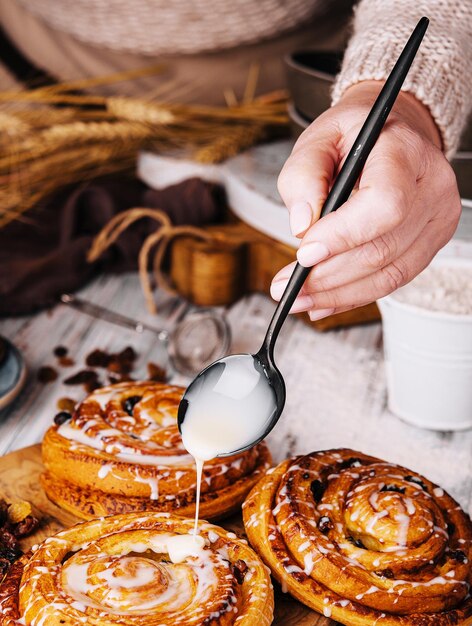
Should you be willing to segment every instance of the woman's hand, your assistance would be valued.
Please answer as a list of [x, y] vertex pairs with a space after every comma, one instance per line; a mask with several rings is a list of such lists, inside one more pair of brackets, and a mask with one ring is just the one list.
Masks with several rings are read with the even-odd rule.
[[[312, 320], [360, 306], [388, 294], [411, 280], [426, 267], [437, 252], [453, 236], [462, 208], [453, 170], [440, 150], [441, 141], [438, 130], [428, 110], [413, 96], [404, 92], [400, 94], [383, 130], [365, 165], [357, 188], [346, 203], [336, 211], [317, 221], [331, 183], [349, 151], [381, 87], [381, 83], [368, 81], [351, 87], [339, 103], [320, 116], [299, 138], [279, 177], [279, 191], [290, 213], [290, 223], [293, 234], [303, 239], [297, 254], [298, 262], [307, 267], [314, 266], [293, 307], [292, 312], [308, 311]], [[273, 278], [271, 296], [279, 301], [293, 268], [293, 263], [283, 269]]]

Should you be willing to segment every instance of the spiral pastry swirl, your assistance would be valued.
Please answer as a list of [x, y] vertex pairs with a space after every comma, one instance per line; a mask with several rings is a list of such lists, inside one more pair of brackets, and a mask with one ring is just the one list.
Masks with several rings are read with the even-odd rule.
[[409, 470], [351, 450], [342, 449], [318, 452], [285, 461], [268, 473], [253, 489], [243, 506], [244, 525], [250, 542], [271, 570], [274, 576], [292, 595], [311, 608], [346, 625], [419, 626], [444, 626], [472, 624], [472, 599], [470, 595], [472, 544], [472, 525], [470, 519], [450, 496], [431, 482]]
[[92, 626], [190, 626], [267, 625], [271, 623], [273, 612], [273, 594], [269, 572], [246, 542], [218, 527], [207, 523], [202, 525], [200, 540], [192, 555], [177, 559], [172, 555], [174, 542], [182, 538], [190, 539], [192, 521], [162, 513], [135, 513], [82, 523], [59, 533], [34, 548], [11, 568], [0, 589], [0, 623], [4, 626], [76, 626], [83, 623]]
[[[153, 511], [174, 512], [184, 516], [194, 516], [196, 495], [196, 473], [194, 460], [184, 449], [176, 422], [177, 409], [184, 390], [179, 387], [149, 382], [125, 382], [97, 390], [81, 403], [70, 420], [60, 425], [53, 425], [46, 433], [42, 448], [43, 460], [46, 470], [41, 479], [44, 490], [52, 501], [83, 519], [135, 511]], [[253, 449], [224, 459], [216, 459], [205, 464], [201, 497], [201, 518], [218, 519], [237, 510], [252, 487], [270, 465], [271, 459], [266, 445], [262, 443]]]

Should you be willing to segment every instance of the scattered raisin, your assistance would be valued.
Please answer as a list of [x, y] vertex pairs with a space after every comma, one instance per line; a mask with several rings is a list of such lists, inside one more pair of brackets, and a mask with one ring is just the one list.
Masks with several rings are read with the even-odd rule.
[[365, 547], [363, 543], [358, 539], [351, 536], [350, 535], [347, 539], [357, 547], [363, 549], [365, 549]]
[[307, 472], [305, 472], [302, 476], [303, 479], [306, 480], [310, 478], [310, 474]]
[[62, 381], [67, 385], [80, 385], [84, 384], [93, 380], [97, 380], [98, 374], [93, 370], [82, 370]]
[[456, 561], [460, 563], [466, 563], [468, 559], [467, 558], [466, 554], [461, 550], [454, 550], [450, 551], [450, 557]]
[[318, 529], [319, 529], [321, 533], [325, 534], [330, 530], [333, 528], [333, 524], [328, 516], [322, 516], [319, 520], [318, 525]]
[[50, 383], [54, 381], [58, 378], [58, 373], [53, 367], [49, 366], [43, 366], [39, 368], [37, 374], [37, 378], [40, 383], [46, 384]]
[[64, 346], [61, 345], [54, 348], [53, 353], [55, 356], [59, 358], [64, 357], [68, 354], [68, 349]]
[[83, 385], [85, 390], [87, 393], [91, 393], [95, 390], [102, 387], [103, 385], [101, 381], [97, 379], [93, 379], [93, 380], [88, 381]]
[[6, 573], [12, 563], [14, 563], [21, 555], [22, 557], [22, 552], [19, 548], [15, 550], [11, 550], [6, 548], [0, 548], [0, 574], [2, 575]]
[[340, 464], [340, 469], [345, 469], [353, 467], [359, 467], [362, 465], [362, 461], [358, 458], [353, 457], [348, 459]]
[[314, 499], [316, 503], [319, 503], [324, 493], [325, 489], [324, 485], [323, 484], [320, 480], [316, 479], [311, 482], [310, 488]]
[[133, 413], [133, 410], [135, 406], [142, 398], [142, 396], [132, 396], [127, 398], [124, 400], [122, 405], [124, 410], [130, 415], [134, 414]]
[[59, 426], [60, 426], [71, 419], [72, 417], [71, 413], [66, 411], [61, 411], [55, 415], [54, 419], [54, 423]]
[[427, 491], [427, 488], [423, 481], [419, 478], [415, 476], [409, 475], [405, 477], [406, 482], [407, 481], [413, 483], [419, 486], [424, 490]]
[[456, 529], [455, 525], [451, 522], [448, 522], [447, 525], [447, 532], [449, 536], [452, 536], [454, 533]]
[[375, 574], [380, 577], [389, 579], [393, 579], [394, 578], [394, 574], [392, 570], [388, 568], [380, 571], [376, 571]]
[[28, 515], [25, 519], [18, 523], [12, 526], [12, 534], [17, 538], [22, 538], [27, 536], [33, 533], [39, 526], [39, 520], [32, 515]]
[[167, 373], [165, 369], [154, 363], [150, 362], [147, 365], [148, 372], [148, 376], [150, 381], [159, 382], [165, 382], [167, 379]]
[[125, 349], [118, 353], [108, 355], [108, 362], [106, 366], [109, 372], [112, 372], [118, 374], [128, 374], [132, 371], [134, 362], [137, 356], [136, 353], [132, 347], [128, 346]]
[[69, 551], [62, 557], [61, 562], [62, 565], [73, 556], [77, 553], [73, 551]]
[[392, 484], [388, 485], [384, 485], [380, 490], [380, 492], [394, 492], [398, 493], [405, 494], [405, 489], [404, 487], [400, 487], [396, 485]]
[[128, 346], [117, 355], [120, 361], [133, 361], [136, 359], [137, 355], [134, 349], [130, 346]]
[[58, 359], [58, 363], [63, 367], [70, 367], [74, 365], [75, 365], [75, 361], [72, 358], [68, 357], [62, 357]]
[[13, 563], [18, 557], [22, 555], [22, 550], [18, 547], [14, 548], [14, 549], [6, 547], [0, 547], [0, 558], [5, 559], [6, 559], [11, 563]]
[[34, 532], [39, 527], [39, 520], [32, 515], [31, 510], [31, 504], [26, 501], [19, 501], [9, 504], [3, 500], [0, 500], [0, 576], [6, 573], [10, 565], [20, 557], [23, 553], [20, 547], [18, 540]]
[[30, 502], [23, 500], [19, 500], [12, 503], [8, 506], [7, 517], [10, 524], [14, 525], [22, 521], [27, 517], [32, 514], [32, 508]]
[[126, 374], [130, 372], [132, 368], [131, 364], [128, 362], [124, 362], [120, 361], [116, 355], [112, 355], [107, 366], [108, 371], [119, 374]]
[[248, 567], [245, 561], [238, 559], [232, 566], [232, 572], [237, 581], [240, 585], [243, 583]]
[[57, 402], [57, 409], [60, 411], [65, 411], [69, 413], [71, 413], [75, 410], [76, 401], [72, 399], [67, 397], [62, 397], [64, 398], [60, 398]]
[[94, 367], [100, 367], [105, 368], [108, 366], [110, 359], [110, 355], [107, 353], [99, 349], [96, 349], [87, 355], [85, 362], [87, 366]]
[[[9, 550], [15, 551], [19, 550], [18, 542], [14, 535], [8, 530], [5, 528], [0, 528], [0, 545]], [[0, 550], [0, 557], [1, 555], [1, 548]]]

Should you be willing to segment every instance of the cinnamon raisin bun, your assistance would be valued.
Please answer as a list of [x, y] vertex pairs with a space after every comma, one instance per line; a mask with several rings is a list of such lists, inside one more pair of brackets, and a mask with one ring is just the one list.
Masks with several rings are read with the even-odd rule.
[[[184, 390], [180, 387], [150, 382], [126, 382], [96, 390], [77, 407], [70, 420], [51, 426], [44, 437], [42, 453], [46, 470], [42, 477], [42, 484], [48, 497], [58, 505], [84, 519], [139, 510], [170, 512], [185, 516], [195, 515], [196, 472], [193, 458], [184, 449], [176, 422], [177, 409]], [[215, 459], [205, 464], [202, 486], [200, 515], [205, 519], [218, 519], [239, 509], [246, 495], [270, 465], [271, 459], [266, 445], [262, 443], [251, 450], [222, 459]]]
[[314, 610], [348, 626], [444, 626], [472, 624], [472, 599], [470, 593], [472, 578], [472, 525], [470, 519], [444, 490], [412, 471], [351, 450], [342, 449], [314, 453], [287, 460], [268, 472], [253, 489], [243, 506], [244, 523], [249, 540], [271, 570], [274, 576], [292, 595]]
[[[269, 572], [246, 542], [220, 528], [207, 523], [202, 524], [200, 534], [194, 544], [191, 537], [192, 521], [164, 513], [134, 513], [85, 522], [63, 531], [48, 539], [24, 556], [11, 567], [0, 588], [0, 623], [4, 626], [77, 626], [84, 623], [90, 626], [229, 626], [235, 624], [239, 626], [268, 625], [273, 621], [273, 594]], [[182, 539], [187, 546], [185, 553], [181, 549]], [[193, 543], [188, 549], [188, 539]]]

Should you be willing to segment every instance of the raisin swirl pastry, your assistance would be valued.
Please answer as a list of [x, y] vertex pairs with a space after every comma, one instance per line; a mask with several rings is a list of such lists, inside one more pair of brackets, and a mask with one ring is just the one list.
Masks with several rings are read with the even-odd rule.
[[244, 525], [250, 542], [271, 570], [275, 578], [295, 597], [314, 610], [349, 626], [444, 626], [472, 624], [472, 599], [470, 595], [472, 543], [472, 525], [469, 518], [449, 495], [426, 479], [406, 469], [351, 450], [341, 449], [318, 452], [285, 461], [268, 473], [253, 489], [243, 506]]
[[[59, 425], [55, 424], [48, 430], [43, 441], [42, 454], [46, 470], [42, 477], [42, 485], [48, 497], [55, 503], [83, 519], [140, 510], [174, 512], [184, 516], [195, 515], [196, 473], [194, 460], [184, 449], [176, 422], [177, 408], [183, 393], [183, 388], [158, 383], [146, 382], [126, 382], [96, 390], [79, 405], [69, 421]], [[215, 520], [236, 511], [252, 487], [270, 465], [271, 459], [266, 445], [262, 443], [252, 450], [222, 459], [216, 459], [205, 464], [201, 498], [201, 518]]]
[[192, 528], [192, 521], [164, 513], [134, 513], [85, 522], [63, 531], [36, 546], [11, 567], [0, 589], [0, 625], [5, 626], [77, 626], [84, 623], [90, 626], [189, 626], [270, 625], [273, 613], [273, 593], [269, 572], [246, 542], [218, 527], [207, 523], [202, 524], [199, 542], [190, 556], [174, 554], [176, 542], [184, 536], [188, 539]]

